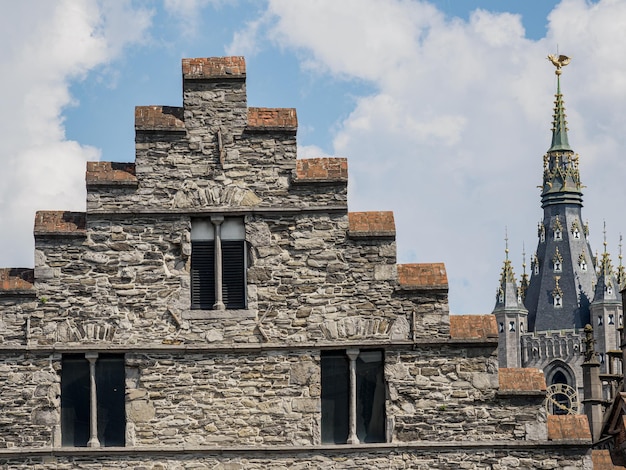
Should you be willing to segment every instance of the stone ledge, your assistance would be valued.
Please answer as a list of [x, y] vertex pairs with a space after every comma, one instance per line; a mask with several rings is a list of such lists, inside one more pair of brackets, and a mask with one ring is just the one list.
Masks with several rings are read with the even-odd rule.
[[471, 340], [433, 339], [412, 341], [406, 340], [341, 340], [312, 342], [248, 343], [200, 343], [188, 344], [182, 343], [174, 344], [170, 343], [164, 338], [164, 343], [157, 343], [136, 345], [126, 344], [116, 344], [104, 342], [77, 343], [71, 344], [65, 343], [38, 345], [0, 345], [0, 354], [21, 354], [25, 353], [40, 354], [66, 353], [92, 351], [106, 351], [120, 353], [206, 354], [211, 353], [241, 353], [270, 351], [318, 350], [358, 348], [414, 349], [427, 348], [456, 347], [497, 348], [498, 340]]
[[253, 215], [269, 215], [313, 213], [323, 212], [330, 213], [347, 213], [347, 204], [343, 205], [316, 206], [304, 207], [277, 207], [257, 208], [252, 209], [248, 207], [234, 208], [226, 208], [216, 207], [209, 210], [205, 208], [167, 209], [154, 210], [152, 209], [120, 209], [115, 211], [98, 209], [88, 211], [89, 215], [95, 215], [112, 217], [115, 216], [129, 216], [127, 215], [139, 216], [143, 215], [152, 217], [157, 216], [174, 216], [178, 217], [187, 216], [200, 216], [221, 215], [228, 216], [235, 215], [239, 216], [248, 214]]
[[325, 453], [363, 453], [399, 451], [424, 451], [455, 452], [461, 449], [510, 450], [524, 450], [549, 449], [560, 450], [568, 448], [577, 449], [582, 453], [586, 453], [591, 447], [591, 441], [575, 439], [556, 441], [517, 441], [513, 440], [457, 441], [420, 441], [389, 443], [380, 443], [349, 445], [314, 445], [306, 446], [298, 445], [264, 446], [163, 446], [107, 447], [94, 448], [84, 447], [51, 447], [31, 448], [17, 447], [9, 449], [0, 449], [0, 459], [42, 456], [114, 456], [131, 455], [202, 454], [206, 455], [231, 454], [254, 454], [310, 453], [314, 452]]
[[231, 79], [236, 78], [241, 79], [246, 77], [246, 65], [244, 57], [240, 56], [233, 56], [231, 57], [190, 58], [184, 58], [182, 61], [182, 70], [183, 80]]

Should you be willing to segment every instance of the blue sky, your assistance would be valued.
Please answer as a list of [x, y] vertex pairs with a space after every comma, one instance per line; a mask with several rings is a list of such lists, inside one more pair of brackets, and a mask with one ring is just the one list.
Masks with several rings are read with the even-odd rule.
[[0, 266], [33, 266], [32, 221], [36, 209], [84, 210], [84, 169], [86, 160], [132, 161], [134, 157], [133, 113], [135, 105], [181, 105], [181, 58], [232, 55], [247, 56], [249, 106], [297, 107], [299, 157], [334, 155], [349, 157], [349, 210], [393, 210], [396, 218], [399, 262], [446, 262], [450, 284], [450, 301], [452, 313], [487, 313], [492, 310], [504, 252], [504, 231], [508, 226], [510, 254], [520, 275], [523, 244], [529, 260], [537, 245], [536, 225], [542, 216], [537, 185], [541, 183], [542, 157], [548, 147], [555, 79], [546, 55], [557, 50], [574, 58], [562, 76], [572, 146], [581, 156], [582, 181], [586, 184], [583, 216], [590, 221], [592, 247], [602, 251], [602, 224], [606, 220], [608, 248], [617, 263], [618, 239], [626, 224], [618, 212], [626, 192], [622, 176], [626, 170], [623, 156], [626, 97], [626, 19], [626, 2], [615, 0], [482, 0], [411, 1], [407, 0], [269, 0], [265, 1], [187, 0], [97, 2], [93, 0], [28, 0], [3, 7], [0, 60], [3, 69], [0, 119], [6, 134], [0, 145], [0, 244]]

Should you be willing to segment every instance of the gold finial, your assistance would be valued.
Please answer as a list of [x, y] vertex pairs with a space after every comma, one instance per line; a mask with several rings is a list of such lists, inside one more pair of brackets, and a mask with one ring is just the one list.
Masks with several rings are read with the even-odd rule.
[[547, 58], [556, 68], [555, 74], [558, 76], [562, 73], [561, 68], [569, 64], [571, 60], [571, 58], [567, 56], [563, 55], [558, 55], [548, 54]]

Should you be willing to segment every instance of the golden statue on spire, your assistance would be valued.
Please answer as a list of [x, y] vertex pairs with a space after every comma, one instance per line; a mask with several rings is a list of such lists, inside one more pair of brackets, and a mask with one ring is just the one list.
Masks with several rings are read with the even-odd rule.
[[548, 54], [547, 58], [556, 68], [555, 74], [558, 76], [562, 73], [561, 68], [569, 64], [571, 60], [571, 58], [567, 56], [563, 55], [558, 55], [558, 58], [556, 55]]

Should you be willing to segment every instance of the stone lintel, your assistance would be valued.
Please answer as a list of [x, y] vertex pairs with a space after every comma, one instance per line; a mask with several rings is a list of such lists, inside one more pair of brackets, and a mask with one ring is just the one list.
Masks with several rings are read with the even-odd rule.
[[205, 80], [238, 79], [245, 79], [246, 75], [246, 65], [244, 57], [240, 56], [232, 56], [230, 57], [190, 58], [186, 58], [182, 59], [182, 70], [183, 80]]
[[34, 234], [36, 238], [43, 236], [56, 236], [81, 237], [86, 235], [86, 213], [82, 212], [60, 211], [37, 211], [35, 218]]

